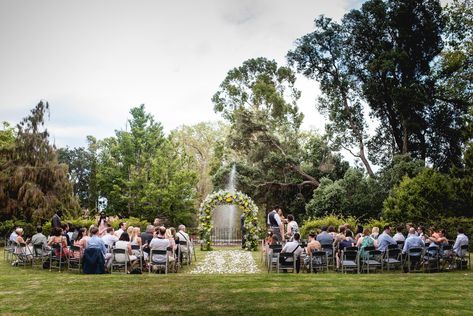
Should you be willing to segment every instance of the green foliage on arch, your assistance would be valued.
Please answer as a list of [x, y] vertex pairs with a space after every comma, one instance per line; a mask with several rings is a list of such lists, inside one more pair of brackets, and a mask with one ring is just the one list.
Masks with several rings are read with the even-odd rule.
[[258, 238], [257, 216], [258, 208], [251, 198], [245, 194], [240, 192], [232, 192], [222, 190], [208, 195], [201, 205], [200, 210], [199, 227], [202, 243], [202, 250], [211, 250], [211, 231], [213, 227], [212, 220], [212, 213], [217, 206], [230, 204], [238, 206], [241, 210], [243, 215], [245, 216], [244, 225], [246, 231], [244, 236], [246, 241], [245, 246], [245, 250], [257, 250]]

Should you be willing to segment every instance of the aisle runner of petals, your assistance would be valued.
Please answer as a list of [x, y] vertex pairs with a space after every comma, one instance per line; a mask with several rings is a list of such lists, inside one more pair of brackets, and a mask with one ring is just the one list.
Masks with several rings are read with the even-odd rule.
[[189, 273], [196, 274], [230, 274], [245, 273], [250, 274], [260, 272], [255, 262], [251, 253], [247, 251], [237, 250], [224, 250], [222, 251], [212, 251], [207, 253], [205, 259], [197, 264], [195, 268]]

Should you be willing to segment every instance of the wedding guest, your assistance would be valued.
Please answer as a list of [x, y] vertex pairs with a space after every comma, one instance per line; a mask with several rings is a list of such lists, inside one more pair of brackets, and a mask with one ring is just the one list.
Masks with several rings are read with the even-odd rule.
[[13, 242], [16, 242], [17, 240], [18, 235], [16, 231], [19, 227], [15, 227], [15, 228], [11, 234], [10, 235], [9, 240]]
[[336, 255], [336, 260], [337, 268], [340, 268], [340, 259], [342, 254], [341, 252], [345, 250], [348, 247], [352, 247], [355, 245], [355, 241], [353, 238], [353, 234], [350, 230], [346, 230], [344, 236], [343, 240], [340, 241], [338, 245], [338, 249]]
[[61, 228], [62, 228], [63, 232], [63, 235], [66, 239], [68, 247], [69, 246], [73, 245], [71, 243], [71, 241], [69, 235], [68, 236], [69, 226], [67, 224], [63, 224]]
[[457, 230], [457, 235], [453, 248], [454, 251], [457, 256], [462, 257], [465, 255], [466, 251], [461, 249], [461, 246], [464, 246], [469, 244], [469, 240], [467, 236], [464, 233], [464, 229], [460, 227]]
[[119, 227], [117, 231], [115, 231], [115, 236], [118, 238], [120, 238], [121, 234], [126, 231], [126, 228], [127, 226], [125, 222], [120, 222], [119, 225]]
[[328, 230], [328, 233], [332, 236], [333, 240], [335, 240], [337, 235], [337, 233], [334, 226], [329, 226], [327, 232]]
[[36, 230], [36, 234], [33, 235], [31, 239], [31, 244], [36, 245], [41, 245], [44, 247], [48, 246], [47, 245], [47, 237], [43, 234], [43, 230], [41, 226], [37, 226]]
[[114, 245], [118, 240], [118, 238], [114, 233], [113, 227], [107, 227], [105, 234], [101, 237], [104, 242], [105, 245], [108, 246], [108, 249], [112, 249]]
[[101, 237], [105, 234], [108, 227], [108, 221], [105, 212], [101, 211], [103, 212], [100, 212], [100, 216], [97, 224], [98, 230], [99, 228], [98, 236]]
[[89, 238], [89, 237], [87, 234], [87, 229], [84, 227], [79, 229], [77, 236], [74, 242], [74, 246], [79, 247], [81, 251], [82, 254], [87, 247], [87, 242]]
[[359, 241], [358, 240], [363, 236], [363, 230], [364, 232], [363, 226], [359, 225], [357, 225], [357, 229], [355, 235], [355, 240]]
[[153, 239], [155, 228], [156, 227], [152, 225], [148, 225], [146, 229], [146, 231], [141, 234], [142, 245], [149, 245], [150, 241]]
[[402, 226], [397, 226], [396, 231], [397, 231], [395, 235], [394, 234], [393, 238], [396, 242], [401, 241], [399, 242], [404, 242], [405, 240], [405, 238], [402, 232], [403, 228]]
[[387, 251], [388, 245], [397, 245], [397, 243], [391, 236], [391, 228], [388, 224], [383, 227], [383, 233], [379, 236], [377, 240], [378, 245], [377, 249], [383, 252]]
[[379, 227], [374, 227], [373, 226], [372, 231], [370, 236], [374, 239], [376, 239], [374, 240], [378, 239], [379, 235]]
[[70, 256], [70, 252], [68, 248], [67, 241], [66, 237], [63, 234], [62, 228], [58, 227], [59, 228], [53, 228], [52, 231], [52, 237], [50, 238], [48, 242], [48, 246], [52, 246], [56, 244], [60, 245], [62, 249], [62, 253], [61, 254], [60, 249], [56, 248], [54, 250], [56, 256]]
[[286, 235], [289, 240], [292, 241], [292, 239], [295, 233], [299, 233], [299, 227], [297, 223], [294, 219], [294, 215], [290, 214], [287, 219], [288, 220], [287, 229], [287, 235]]
[[115, 249], [120, 249], [125, 250], [128, 255], [128, 259], [126, 254], [116, 254], [115, 257], [115, 261], [119, 262], [123, 262], [127, 261], [131, 262], [129, 267], [131, 271], [136, 264], [137, 260], [138, 259], [136, 255], [134, 255], [131, 247], [130, 238], [127, 232], [123, 232], [125, 233], [122, 233], [119, 239], [115, 244]]
[[316, 240], [316, 236], [315, 232], [311, 231], [308, 236], [308, 243], [306, 249], [305, 248], [306, 254], [309, 254], [316, 250], [321, 250], [321, 246], [320, 242]]
[[321, 245], [332, 244], [333, 244], [333, 236], [327, 232], [328, 228], [328, 227], [324, 225], [324, 226], [321, 227], [321, 233], [317, 235], [317, 241], [319, 241]]
[[87, 242], [87, 249], [92, 248], [99, 249], [105, 258], [106, 252], [105, 242], [98, 236], [98, 228], [94, 226], [90, 229], [89, 234], [90, 232], [90, 237]]
[[366, 227], [363, 232], [363, 236], [361, 237], [357, 240], [357, 246], [360, 250], [360, 254], [361, 258], [366, 258], [367, 254], [365, 250], [366, 247], [372, 247], [372, 246], [376, 247], [377, 245], [377, 241], [373, 238], [370, 235], [370, 230]]
[[142, 250], [141, 252], [142, 247], [142, 243], [140, 227], [133, 227], [132, 233], [130, 237], [130, 242], [132, 246], [139, 246], [139, 249], [135, 249], [133, 250], [133, 254], [139, 258], [142, 256]]
[[267, 219], [267, 223], [274, 236], [277, 236], [279, 241], [280, 240], [284, 241], [284, 226], [282, 220], [279, 215], [277, 211], [279, 207], [275, 207], [272, 211], [268, 213]]
[[[150, 249], [153, 250], [168, 250], [166, 249], [170, 246], [170, 242], [165, 236], [166, 232], [166, 228], [161, 226], [158, 230], [158, 234], [152, 239], [149, 245]], [[167, 255], [153, 254], [152, 259], [151, 257], [152, 262], [163, 262], [167, 259], [166, 258]]]
[[[300, 238], [300, 234], [299, 233], [295, 233], [293, 237], [293, 241], [291, 241], [287, 242], [283, 248], [282, 247], [281, 253], [293, 253], [296, 258], [296, 272], [299, 273], [300, 267], [300, 255], [302, 254], [303, 250], [299, 243]], [[288, 259], [287, 257], [284, 263], [289, 263], [293, 262], [293, 258], [289, 257]]]
[[419, 237], [425, 242], [426, 237], [425, 232], [425, 228], [424, 226], [420, 226], [418, 227], [416, 232]]
[[62, 227], [61, 220], [62, 215], [63, 217], [63, 212], [61, 210], [57, 210], [55, 214], [53, 216], [51, 220], [51, 228], [60, 228]]

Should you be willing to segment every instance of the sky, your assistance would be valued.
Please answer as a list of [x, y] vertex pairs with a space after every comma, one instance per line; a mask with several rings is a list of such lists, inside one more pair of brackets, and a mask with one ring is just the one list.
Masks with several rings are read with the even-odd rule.
[[[222, 118], [214, 113], [211, 98], [230, 69], [240, 66], [245, 60], [262, 56], [276, 61], [282, 65], [286, 64], [285, 54], [294, 47], [295, 40], [313, 30], [313, 21], [320, 13], [338, 20], [349, 9], [360, 7], [361, 0], [314, 0], [310, 1], [286, 0], [208, 0], [204, 1], [84, 0], [79, 1], [59, 0], [0, 0], [0, 120], [17, 124], [41, 99], [50, 103], [50, 118], [46, 125], [56, 146], [85, 146], [86, 135], [93, 135], [100, 139], [113, 135], [115, 130], [125, 129], [130, 108], [143, 104], [164, 127], [167, 132], [184, 124], [190, 125], [203, 121], [216, 121]], [[296, 85], [303, 93], [298, 105], [305, 116], [303, 128], [323, 131], [324, 119], [315, 109], [316, 98], [319, 94], [317, 83], [300, 77]]]

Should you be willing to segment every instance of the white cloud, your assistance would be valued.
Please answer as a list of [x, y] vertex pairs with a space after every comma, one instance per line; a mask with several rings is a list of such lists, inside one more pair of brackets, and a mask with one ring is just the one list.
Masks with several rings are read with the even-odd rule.
[[[52, 0], [40, 1], [0, 1], [0, 110], [1, 120], [17, 122], [42, 98], [51, 103], [51, 119], [49, 129], [58, 146], [77, 146], [85, 144], [85, 135], [92, 134], [100, 138], [112, 135], [115, 129], [124, 128], [129, 109], [144, 103], [168, 131], [180, 125], [220, 119], [213, 111], [210, 99], [229, 70], [249, 58], [264, 56], [285, 64], [285, 55], [292, 46], [295, 39], [311, 31], [314, 19], [319, 13], [338, 18], [350, 8], [359, 4], [357, 0], [305, 1], [262, 0], [258, 1], [168, 1], [74, 1]], [[303, 127], [323, 130], [324, 120], [315, 110], [315, 101], [318, 90], [315, 82], [301, 79], [298, 84], [303, 93], [299, 105], [306, 118]]]

